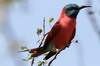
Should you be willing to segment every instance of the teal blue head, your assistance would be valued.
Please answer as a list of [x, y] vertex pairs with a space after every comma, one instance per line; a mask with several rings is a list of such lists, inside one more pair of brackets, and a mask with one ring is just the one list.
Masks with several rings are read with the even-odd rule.
[[66, 15], [71, 18], [76, 18], [80, 10], [87, 7], [92, 7], [90, 6], [82, 6], [80, 7], [76, 4], [67, 4], [69, 5], [65, 5], [64, 10]]

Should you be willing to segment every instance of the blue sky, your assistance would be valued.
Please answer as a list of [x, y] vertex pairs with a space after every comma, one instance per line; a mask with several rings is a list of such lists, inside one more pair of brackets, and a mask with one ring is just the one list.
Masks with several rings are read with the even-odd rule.
[[[61, 11], [64, 6], [65, 5], [71, 3], [75, 3], [81, 6], [86, 4], [85, 1], [81, 0], [40, 0], [42, 1], [36, 0], [28, 0], [27, 7], [26, 9], [22, 9], [19, 5], [18, 3], [14, 4], [10, 9], [9, 18], [9, 22], [11, 26], [14, 33], [14, 35], [18, 41], [25, 41], [20, 44], [24, 45], [24, 44], [30, 48], [37, 47], [38, 47], [38, 43], [37, 45], [36, 42], [38, 39], [38, 35], [37, 37], [36, 32], [37, 28], [42, 28], [43, 18], [44, 16], [46, 19], [46, 31], [47, 33], [50, 29], [48, 22], [48, 20], [52, 17], [56, 18], [55, 19], [52, 24], [52, 25], [56, 22], [60, 15]], [[86, 9], [82, 9], [78, 15], [77, 20], [77, 26], [76, 35], [74, 39], [75, 40], [79, 40], [79, 44], [72, 43], [70, 47], [71, 48], [67, 48], [59, 54], [57, 58], [52, 64], [54, 66], [88, 66], [100, 66], [100, 42], [98, 36], [94, 31], [90, 21], [86, 13]], [[23, 62], [21, 59], [25, 58], [27, 55], [27, 53], [23, 53], [19, 54], [23, 57], [16, 59], [17, 58], [13, 59], [14, 58], [10, 57], [10, 53], [7, 50], [8, 45], [9, 46], [7, 43], [7, 40], [3, 34], [2, 34], [0, 40], [1, 47], [0, 54], [2, 60], [0, 60], [0, 66], [8, 66], [9, 63], [9, 66], [15, 66], [14, 60], [18, 60], [18, 63], [21, 62], [26, 64], [26, 66], [29, 66], [30, 62]], [[98, 12], [99, 9], [97, 8], [99, 4], [98, 1], [94, 1], [93, 8], [94, 8], [94, 11], [97, 12]], [[42, 56], [38, 58], [37, 57], [36, 62], [42, 60], [43, 56]], [[99, 17], [98, 13], [96, 13], [95, 17], [96, 16], [98, 20], [98, 24], [100, 25], [99, 21], [100, 21], [98, 17]], [[37, 66], [37, 63], [35, 63], [35, 66]], [[94, 4], [98, 4], [96, 5], [94, 5]], [[49, 59], [48, 61], [50, 61]]]

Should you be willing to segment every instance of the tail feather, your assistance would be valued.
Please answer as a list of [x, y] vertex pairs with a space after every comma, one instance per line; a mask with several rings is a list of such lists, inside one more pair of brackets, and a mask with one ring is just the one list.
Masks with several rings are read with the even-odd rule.
[[41, 51], [43, 47], [39, 47], [41, 48], [35, 48], [30, 50], [29, 52], [32, 53]]
[[32, 57], [36, 57], [41, 55], [47, 52], [46, 50], [41, 50], [44, 48], [42, 47], [38, 48], [35, 48], [30, 50], [30, 53], [34, 53], [30, 56]]
[[48, 60], [50, 58], [57, 53], [55, 52], [50, 51], [46, 57], [45, 56], [44, 60]]
[[36, 52], [31, 55], [31, 57], [37, 57], [47, 52], [48, 51], [43, 50], [45, 51]]

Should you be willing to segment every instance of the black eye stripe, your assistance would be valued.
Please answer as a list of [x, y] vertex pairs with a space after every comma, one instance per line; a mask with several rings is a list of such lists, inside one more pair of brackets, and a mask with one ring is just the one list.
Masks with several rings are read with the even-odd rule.
[[65, 10], [72, 10], [72, 8], [68, 8]]
[[79, 8], [71, 7], [73, 9], [77, 9]]
[[78, 9], [79, 8], [72, 7], [67, 9], [68, 10]]

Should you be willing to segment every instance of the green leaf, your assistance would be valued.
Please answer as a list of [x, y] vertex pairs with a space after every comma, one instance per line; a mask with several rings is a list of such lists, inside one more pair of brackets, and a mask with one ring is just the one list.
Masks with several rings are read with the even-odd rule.
[[26, 62], [27, 62], [33, 58], [31, 57], [30, 57], [26, 59], [21, 59]]
[[50, 18], [49, 21], [50, 24], [54, 19], [55, 18]]
[[40, 35], [42, 33], [42, 29], [39, 29], [38, 27], [37, 31], [37, 35]]
[[21, 46], [21, 48], [22, 50], [27, 49], [29, 49], [25, 46]]
[[29, 57], [28, 59], [27, 57], [27, 61], [31, 60], [32, 58], [33, 57]]
[[47, 62], [41, 61], [39, 61], [38, 64], [38, 66], [42, 66], [43, 64], [47, 64]]
[[36, 43], [40, 42], [40, 41], [39, 39]]

